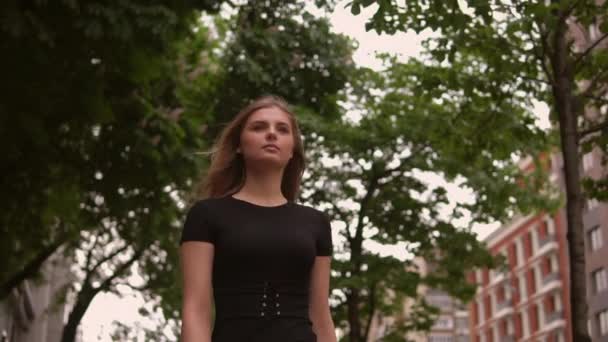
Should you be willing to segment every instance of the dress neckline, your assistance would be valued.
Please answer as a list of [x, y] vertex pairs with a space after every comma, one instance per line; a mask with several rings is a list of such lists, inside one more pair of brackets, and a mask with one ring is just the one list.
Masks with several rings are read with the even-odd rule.
[[228, 195], [227, 197], [232, 200], [238, 202], [254, 207], [258, 208], [269, 209], [274, 209], [286, 207], [290, 205], [291, 203], [289, 200], [286, 202], [282, 204], [270, 206], [262, 205], [251, 202], [233, 197], [232, 195]]

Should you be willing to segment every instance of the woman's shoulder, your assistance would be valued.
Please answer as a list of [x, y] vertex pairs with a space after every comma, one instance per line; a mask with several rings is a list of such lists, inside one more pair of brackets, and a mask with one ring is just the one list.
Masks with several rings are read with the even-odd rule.
[[211, 213], [219, 211], [226, 207], [226, 202], [224, 198], [219, 198], [205, 198], [197, 199], [189, 205], [188, 211], [193, 212], [200, 212]]
[[305, 214], [317, 217], [322, 217], [326, 215], [326, 213], [325, 212], [321, 210], [306, 204], [296, 203], [294, 201], [294, 207], [298, 210]]

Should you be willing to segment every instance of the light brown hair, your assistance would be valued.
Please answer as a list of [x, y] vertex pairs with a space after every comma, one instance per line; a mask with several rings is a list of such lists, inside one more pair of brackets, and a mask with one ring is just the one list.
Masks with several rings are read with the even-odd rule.
[[245, 184], [245, 163], [242, 155], [236, 152], [240, 144], [240, 137], [244, 126], [251, 114], [262, 108], [276, 107], [287, 114], [291, 124], [294, 143], [293, 155], [284, 169], [281, 185], [281, 191], [288, 201], [295, 201], [298, 195], [302, 176], [305, 168], [305, 159], [301, 134], [295, 115], [286, 101], [277, 96], [271, 95], [265, 95], [254, 100], [237, 114], [223, 129], [211, 150], [211, 163], [205, 175], [196, 190], [196, 199], [223, 197], [237, 192]]

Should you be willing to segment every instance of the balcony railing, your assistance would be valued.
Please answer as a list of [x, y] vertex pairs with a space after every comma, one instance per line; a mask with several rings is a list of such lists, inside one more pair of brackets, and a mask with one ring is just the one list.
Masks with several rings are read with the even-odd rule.
[[557, 320], [562, 319], [563, 319], [563, 312], [561, 311], [555, 311], [545, 316], [545, 325], [547, 325]]
[[543, 286], [544, 286], [553, 281], [558, 281], [560, 280], [559, 273], [555, 272], [553, 272], [543, 277]]
[[548, 244], [552, 242], [556, 241], [555, 235], [548, 235], [540, 239], [539, 240], [539, 249], [541, 249]]
[[448, 311], [452, 310], [454, 303], [451, 297], [444, 292], [440, 291], [432, 290], [426, 294], [425, 299], [428, 304], [434, 306], [438, 308], [442, 311]]
[[515, 336], [513, 335], [509, 335], [505, 336], [502, 336], [500, 339], [501, 342], [515, 342], [516, 340]]
[[499, 303], [498, 302], [496, 308], [496, 312], [499, 312], [506, 308], [508, 308], [512, 307], [513, 304], [511, 299], [506, 299]]

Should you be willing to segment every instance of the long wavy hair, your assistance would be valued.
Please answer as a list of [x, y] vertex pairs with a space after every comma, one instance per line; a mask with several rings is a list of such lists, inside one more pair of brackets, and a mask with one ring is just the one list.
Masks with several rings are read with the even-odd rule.
[[196, 199], [222, 197], [236, 193], [244, 186], [246, 174], [245, 169], [246, 166], [242, 154], [236, 153], [240, 143], [240, 137], [244, 126], [251, 114], [262, 108], [276, 107], [287, 114], [291, 122], [294, 145], [293, 155], [284, 169], [281, 184], [282, 194], [290, 201], [295, 201], [299, 193], [302, 176], [305, 168], [305, 159], [301, 134], [295, 115], [287, 102], [278, 96], [270, 95], [265, 95], [254, 100], [239, 112], [224, 128], [210, 151], [211, 163], [195, 190]]

